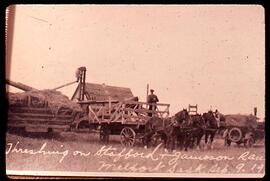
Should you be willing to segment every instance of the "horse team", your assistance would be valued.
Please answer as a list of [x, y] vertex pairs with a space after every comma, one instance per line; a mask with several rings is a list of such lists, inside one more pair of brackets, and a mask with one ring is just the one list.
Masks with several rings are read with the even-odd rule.
[[177, 146], [186, 151], [190, 148], [195, 148], [200, 149], [200, 143], [204, 135], [204, 141], [205, 145], [209, 145], [212, 149], [214, 145], [212, 145], [214, 138], [220, 127], [220, 123], [223, 117], [222, 114], [213, 112], [211, 110], [207, 112], [202, 114], [190, 115], [186, 109], [183, 109], [171, 117], [164, 119], [157, 117], [153, 117], [149, 119], [145, 126], [145, 135], [143, 141], [145, 147], [155, 146], [159, 141], [163, 141], [165, 149], [174, 150]]

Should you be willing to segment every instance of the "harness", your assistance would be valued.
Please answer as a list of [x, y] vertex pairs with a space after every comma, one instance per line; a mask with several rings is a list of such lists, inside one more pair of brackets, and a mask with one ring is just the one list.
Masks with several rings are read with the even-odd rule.
[[[185, 120], [185, 118], [181, 118], [180, 120], [177, 120], [175, 115], [170, 118], [166, 119], [162, 119], [162, 127], [156, 130], [155, 129], [153, 124], [151, 128], [151, 129], [157, 131], [155, 132], [165, 131], [167, 128], [172, 127], [177, 128], [175, 127], [180, 127], [179, 121], [180, 123], [181, 121], [184, 122]], [[169, 121], [169, 124], [165, 125], [167, 124], [164, 122]]]

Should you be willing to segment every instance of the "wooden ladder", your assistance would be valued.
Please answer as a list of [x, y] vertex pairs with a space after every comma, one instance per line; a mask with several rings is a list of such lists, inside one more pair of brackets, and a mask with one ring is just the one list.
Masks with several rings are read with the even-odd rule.
[[191, 105], [189, 104], [188, 110], [189, 114], [190, 114], [194, 115], [198, 113], [197, 111], [198, 109], [197, 103], [196, 105]]

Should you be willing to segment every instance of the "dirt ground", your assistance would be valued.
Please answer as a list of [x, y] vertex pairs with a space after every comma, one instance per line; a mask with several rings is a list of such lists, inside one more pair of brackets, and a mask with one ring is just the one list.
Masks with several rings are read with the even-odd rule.
[[173, 152], [166, 152], [161, 144], [154, 148], [145, 149], [139, 142], [132, 148], [125, 148], [120, 144], [118, 135], [110, 137], [110, 142], [106, 145], [100, 144], [98, 134], [66, 132], [60, 134], [28, 133], [21, 134], [7, 133], [6, 138], [6, 170], [45, 171], [94, 172], [106, 173], [113, 172], [152, 173], [178, 173], [209, 174], [223, 174], [227, 175], [234, 174], [264, 174], [265, 168], [265, 148], [263, 142], [259, 142], [252, 148], [247, 148], [233, 144], [229, 147], [224, 147], [224, 141], [220, 138], [214, 140], [214, 149], [195, 149], [187, 151], [177, 150]]

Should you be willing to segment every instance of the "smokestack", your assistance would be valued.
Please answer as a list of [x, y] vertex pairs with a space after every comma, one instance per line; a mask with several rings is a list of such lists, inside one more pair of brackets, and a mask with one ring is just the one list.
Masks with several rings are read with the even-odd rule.
[[254, 107], [254, 115], [257, 116], [257, 107]]
[[149, 84], [147, 83], [146, 98], [146, 103], [148, 98], [149, 92]]

